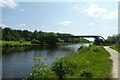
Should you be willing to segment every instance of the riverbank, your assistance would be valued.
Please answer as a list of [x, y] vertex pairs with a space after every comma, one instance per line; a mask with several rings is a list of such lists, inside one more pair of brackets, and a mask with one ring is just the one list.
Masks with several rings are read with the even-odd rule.
[[20, 47], [33, 46], [43, 46], [45, 45], [37, 44], [31, 44], [31, 41], [26, 41], [22, 42], [18, 41], [0, 41], [0, 45], [2, 45], [2, 47]]
[[[2, 45], [2, 47], [21, 47], [34, 46], [39, 46], [44, 47], [49, 45], [47, 44], [32, 44], [31, 41], [22, 41], [24, 42], [18, 41], [0, 41], [0, 45]], [[77, 44], [79, 43], [60, 43], [60, 42], [55, 45], [66, 45]], [[89, 43], [88, 42], [88, 44], [89, 44]]]
[[[49, 45], [47, 44], [34, 44], [30, 42], [32, 41], [22, 41], [24, 42], [16, 41], [0, 41], [0, 45], [2, 45], [2, 47], [26, 47], [33, 46], [37, 46], [44, 47]], [[62, 43], [60, 44], [59, 42], [59, 45], [62, 45]], [[66, 44], [65, 42], [64, 44]]]
[[[109, 57], [110, 57], [109, 53], [103, 48], [103, 46], [90, 45], [89, 47], [81, 47], [81, 49], [79, 49], [76, 53], [72, 54], [69, 55], [61, 58], [55, 61], [52, 66], [51, 70], [52, 76], [53, 74], [53, 73], [60, 77], [61, 75], [58, 73], [56, 72], [61, 72], [65, 74], [61, 77], [68, 78], [94, 78], [92, 77], [97, 78], [110, 78], [111, 76], [112, 62]], [[35, 77], [41, 78], [40, 74], [39, 76], [37, 76]], [[30, 76], [33, 77], [31, 76], [36, 74], [35, 73]]]
[[109, 48], [111, 48], [119, 52], [120, 54], [120, 47], [114, 45]]

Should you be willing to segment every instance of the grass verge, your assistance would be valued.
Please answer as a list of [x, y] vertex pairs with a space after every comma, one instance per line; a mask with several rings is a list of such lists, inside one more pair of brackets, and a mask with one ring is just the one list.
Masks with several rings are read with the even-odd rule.
[[[112, 62], [110, 58], [109, 58], [110, 56], [108, 52], [103, 48], [103, 46], [90, 45], [89, 47], [83, 47], [76, 52], [77, 53], [71, 54], [69, 55], [61, 58], [57, 60], [55, 60], [55, 61], [50, 69], [51, 69], [52, 72], [50, 73], [54, 73], [56, 75], [55, 79], [56, 77], [61, 79], [62, 80], [64, 78], [110, 78], [111, 76]], [[37, 78], [39, 77], [40, 79], [40, 76], [37, 76]], [[36, 75], [34, 74], [36, 73], [32, 74], [32, 75]]]
[[119, 52], [120, 54], [120, 47], [114, 45], [109, 48], [111, 48]]
[[76, 53], [62, 58], [62, 60], [64, 60], [68, 62], [73, 62], [77, 64], [75, 65], [77, 65], [73, 71], [75, 73], [71, 76], [68, 77], [77, 78], [82, 77], [82, 75], [85, 71], [90, 73], [90, 74], [94, 76], [92, 77], [99, 78], [109, 78], [111, 76], [111, 72], [112, 62], [109, 57], [110, 57], [109, 53], [101, 46], [97, 46], [94, 45], [87, 47], [84, 47], [81, 49]]

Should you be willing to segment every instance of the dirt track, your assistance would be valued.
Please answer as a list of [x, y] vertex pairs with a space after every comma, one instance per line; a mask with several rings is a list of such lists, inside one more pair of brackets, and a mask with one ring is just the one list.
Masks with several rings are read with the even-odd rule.
[[[120, 59], [119, 61], [118, 58], [118, 52], [112, 49], [108, 46], [103, 47], [110, 53], [111, 57], [110, 58], [112, 59], [113, 63], [112, 74], [112, 78], [118, 78], [118, 62], [120, 63]], [[120, 80], [120, 73], [119, 75], [119, 80]], [[119, 68], [119, 72], [120, 70], [120, 68]], [[120, 67], [120, 65], [119, 63], [119, 65]]]

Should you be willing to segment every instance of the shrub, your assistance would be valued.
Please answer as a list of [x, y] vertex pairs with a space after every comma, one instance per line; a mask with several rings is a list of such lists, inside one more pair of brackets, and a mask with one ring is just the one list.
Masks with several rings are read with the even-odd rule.
[[23, 40], [18, 41], [21, 43], [23, 43]]
[[34, 39], [30, 42], [33, 44], [40, 44], [40, 41], [35, 39]]
[[81, 74], [80, 76], [83, 78], [90, 78], [94, 77], [92, 73], [89, 71], [84, 70]]
[[41, 58], [34, 58], [35, 64], [32, 69], [32, 71], [29, 77], [27, 78], [29, 79], [33, 78], [31, 79], [36, 78], [51, 78], [49, 77], [54, 76], [54, 74], [48, 66], [47, 64], [44, 64], [44, 60], [45, 60], [47, 59], [42, 60]]
[[73, 75], [74, 74], [74, 70], [76, 66], [76, 63], [74, 62], [69, 62], [65, 60], [60, 59], [58, 60], [57, 61], [53, 63], [52, 67], [52, 71], [54, 71], [59, 78], [60, 80], [64, 79], [62, 78], [64, 77], [68, 74], [69, 75]]

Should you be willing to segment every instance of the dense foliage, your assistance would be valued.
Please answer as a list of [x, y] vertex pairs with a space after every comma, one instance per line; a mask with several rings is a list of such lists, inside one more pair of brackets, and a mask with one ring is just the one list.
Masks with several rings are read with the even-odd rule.
[[74, 69], [76, 68], [77, 64], [72, 61], [71, 62], [69, 61], [63, 60], [65, 59], [61, 60], [63, 59], [59, 59], [55, 61], [52, 66], [52, 70], [55, 74], [56, 72], [56, 74], [60, 80], [64, 80], [62, 79], [69, 75], [69, 76], [73, 76], [71, 75], [75, 74]]
[[70, 38], [74, 35], [63, 33], [64, 34], [59, 33], [47, 32], [38, 31], [36, 30], [33, 32], [26, 30], [16, 30], [9, 28], [4, 28], [4, 29], [0, 28], [1, 29], [2, 29], [2, 40], [5, 41], [21, 41], [19, 42], [27, 41], [31, 41], [31, 43], [36, 44], [55, 44], [60, 42], [61, 43], [65, 43], [63, 42], [68, 43], [73, 43], [86, 42], [90, 42], [88, 40], [81, 38], [83, 39], [74, 38]]
[[120, 46], [113, 45], [109, 48], [111, 48], [119, 52], [120, 54]]
[[46, 59], [42, 60], [41, 58], [34, 58], [35, 64], [32, 68], [32, 71], [29, 77], [28, 76], [28, 80], [30, 79], [33, 80], [37, 80], [34, 78], [48, 78], [55, 77], [55, 75], [48, 66], [48, 65], [44, 63]]
[[94, 43], [94, 44], [99, 45], [99, 44], [103, 44], [107, 45], [105, 44], [110, 45], [116, 45], [116, 46], [120, 45], [120, 34], [115, 35], [109, 36], [108, 36], [106, 40], [107, 41], [103, 41], [103, 40], [99, 38], [95, 38]]
[[108, 42], [112, 44], [119, 44], [120, 46], [120, 34], [116, 34], [118, 35], [108, 36], [107, 41]]

